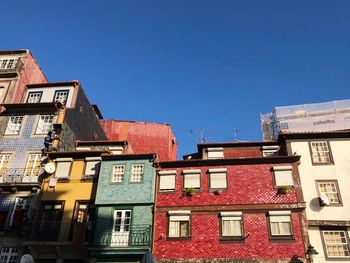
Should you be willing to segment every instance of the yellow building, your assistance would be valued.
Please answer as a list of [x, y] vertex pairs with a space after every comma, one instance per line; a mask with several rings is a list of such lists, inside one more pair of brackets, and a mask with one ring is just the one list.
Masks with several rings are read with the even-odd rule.
[[102, 153], [108, 153], [108, 151], [95, 150], [95, 151], [53, 152], [47, 154], [51, 164], [45, 166], [45, 169], [49, 176], [44, 180], [41, 195], [41, 201], [38, 205], [37, 215], [30, 234], [27, 240], [26, 244], [34, 258], [36, 263], [45, 262], [45, 263], [54, 262], [86, 262], [87, 258], [85, 244], [88, 240], [94, 213], [94, 202], [101, 157]]

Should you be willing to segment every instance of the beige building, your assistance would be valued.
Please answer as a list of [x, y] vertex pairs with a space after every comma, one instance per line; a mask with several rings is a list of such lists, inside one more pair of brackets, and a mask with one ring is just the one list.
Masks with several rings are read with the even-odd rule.
[[284, 150], [290, 154], [301, 155], [301, 161], [299, 169], [304, 198], [306, 202], [306, 213], [309, 229], [309, 242], [316, 250], [318, 254], [313, 256], [313, 261], [318, 263], [325, 262], [339, 262], [350, 261], [350, 249], [349, 245], [350, 227], [350, 131], [335, 131], [331, 132], [280, 133], [279, 140], [285, 147], [282, 147], [282, 151]]

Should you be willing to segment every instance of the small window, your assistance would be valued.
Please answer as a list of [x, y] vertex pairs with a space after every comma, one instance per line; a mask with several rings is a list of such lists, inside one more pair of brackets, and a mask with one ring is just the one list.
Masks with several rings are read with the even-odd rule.
[[144, 167], [143, 165], [132, 165], [131, 182], [142, 182], [143, 179]]
[[5, 175], [7, 174], [7, 170], [9, 167], [11, 156], [11, 154], [6, 154], [0, 153], [0, 177]]
[[42, 93], [43, 92], [29, 92], [28, 95], [27, 99], [27, 103], [39, 103], [41, 99]]
[[275, 184], [277, 187], [288, 186], [292, 186], [294, 185], [293, 181], [292, 168], [293, 170], [292, 166], [274, 166], [273, 169], [274, 174]]
[[68, 98], [69, 90], [57, 90], [56, 92], [55, 90], [54, 98], [53, 102], [59, 102], [63, 104], [64, 105], [66, 105]]
[[346, 232], [345, 231], [341, 231], [325, 230], [326, 231], [322, 231], [323, 236], [323, 240], [325, 244], [327, 257], [336, 259], [337, 258], [348, 258], [350, 257], [349, 248], [349, 244]]
[[324, 193], [327, 197], [329, 201], [330, 205], [337, 205], [342, 204], [341, 199], [340, 193], [339, 191], [338, 184], [336, 180], [332, 180], [330, 181], [317, 181], [318, 190], [319, 194]]
[[32, 181], [36, 182], [38, 178], [37, 178], [40, 172], [41, 162], [41, 154], [39, 153], [33, 153], [29, 154], [25, 171], [23, 180]]
[[170, 170], [172, 171], [160, 171], [158, 172], [159, 178], [159, 190], [162, 191], [175, 191], [176, 183], [176, 171], [174, 170]]
[[223, 148], [217, 147], [219, 148], [207, 148], [207, 155], [208, 159], [220, 159], [224, 158], [224, 153]]
[[186, 238], [190, 237], [190, 211], [170, 211], [168, 212], [169, 218], [169, 227], [168, 236], [170, 238]]
[[239, 239], [241, 240], [243, 236], [242, 212], [222, 212], [220, 213], [221, 219], [221, 235], [222, 239]]
[[88, 157], [86, 158], [85, 159], [86, 164], [85, 167], [85, 176], [92, 177], [94, 177], [98, 175], [100, 169], [101, 159], [100, 157]]
[[18, 253], [19, 255], [19, 248], [15, 247], [2, 247], [0, 251], [0, 263], [13, 263], [17, 262], [18, 259], [19, 261]]
[[210, 169], [208, 170], [210, 178], [210, 188], [213, 189], [226, 189], [227, 187], [227, 169], [225, 168], [220, 168], [216, 169]]
[[112, 180], [110, 180], [114, 183], [123, 183], [124, 179], [125, 166], [123, 165], [116, 165], [113, 167], [112, 176]]
[[121, 146], [110, 146], [108, 149], [113, 153], [111, 154], [117, 155], [121, 155], [123, 152], [123, 147]]
[[67, 179], [69, 178], [70, 170], [72, 162], [72, 158], [57, 158], [56, 160], [57, 164], [55, 177], [58, 179]]
[[262, 146], [263, 156], [264, 157], [268, 157], [277, 156], [279, 155], [279, 151], [280, 147], [278, 145], [275, 145], [271, 146]]
[[191, 188], [200, 190], [200, 181], [201, 171], [200, 169], [196, 169], [194, 170], [183, 170], [184, 180], [184, 189]]
[[310, 142], [311, 151], [312, 159], [313, 164], [329, 164], [333, 163], [330, 147], [329, 143], [326, 141], [317, 141], [313, 142]]
[[289, 211], [270, 211], [269, 214], [270, 237], [272, 239], [292, 239], [292, 233], [291, 216], [291, 212]]
[[35, 134], [41, 135], [42, 134], [46, 134], [53, 129], [52, 128], [52, 127], [54, 115], [40, 115], [39, 118]]
[[20, 132], [23, 120], [23, 116], [11, 116], [9, 119], [5, 133], [5, 135], [18, 135]]
[[15, 68], [15, 59], [3, 59], [1, 62], [1, 69], [11, 69]]

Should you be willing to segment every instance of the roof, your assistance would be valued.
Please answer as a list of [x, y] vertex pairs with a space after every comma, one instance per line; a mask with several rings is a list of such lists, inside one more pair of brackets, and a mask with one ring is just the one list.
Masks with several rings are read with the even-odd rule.
[[76, 140], [75, 143], [76, 146], [85, 146], [102, 145], [117, 145], [115, 144], [121, 145], [125, 145], [129, 143], [126, 141], [110, 141], [106, 140], [92, 141], [94, 140], [88, 141], [84, 141]]
[[0, 55], [10, 55], [25, 54], [29, 53], [29, 50], [27, 49], [20, 49], [16, 50], [0, 50]]
[[91, 104], [91, 106], [93, 109], [95, 113], [98, 117], [99, 119], [103, 119], [103, 116], [97, 104]]
[[249, 157], [217, 159], [199, 159], [179, 160], [175, 161], [157, 162], [156, 165], [162, 168], [175, 168], [199, 166], [208, 166], [231, 165], [235, 165], [262, 164], [285, 163], [293, 163], [300, 160], [301, 156], [297, 155], [290, 156], [279, 156], [257, 157], [252, 157], [254, 158]]
[[92, 156], [100, 156], [105, 153], [108, 153], [108, 151], [104, 150], [98, 150], [94, 151], [66, 151], [54, 152], [50, 152], [48, 153], [48, 157], [51, 159], [61, 158], [63, 157], [82, 158]]
[[4, 115], [12, 113], [28, 113], [49, 112], [54, 112], [64, 107], [63, 106], [60, 102], [49, 102], [47, 103], [26, 103], [4, 104], [0, 104], [0, 114]]
[[171, 126], [170, 124], [166, 123], [161, 123], [151, 122], [137, 121], [123, 120], [110, 119], [106, 120], [99, 120], [102, 122], [121, 122], [134, 123], [141, 124], [158, 125]]
[[47, 87], [68, 86], [76, 85], [80, 85], [80, 82], [77, 80], [71, 80], [73, 81], [59, 82], [52, 82], [44, 83], [28, 84], [27, 87], [28, 88]]
[[147, 158], [154, 159], [156, 158], [156, 154], [154, 153], [143, 153], [141, 154], [124, 154], [120, 155], [106, 154], [102, 154], [102, 156], [101, 156], [103, 160], [113, 160], [117, 159], [120, 160], [140, 158]]
[[350, 130], [340, 130], [336, 131], [317, 131], [319, 132], [311, 131], [295, 132], [283, 131], [279, 133], [278, 138], [279, 141], [283, 139], [312, 139], [333, 138], [350, 138]]
[[258, 142], [223, 142], [211, 143], [207, 143], [197, 144], [198, 151], [204, 148], [211, 147], [253, 147], [271, 145], [275, 145], [278, 143], [275, 141], [260, 141]]

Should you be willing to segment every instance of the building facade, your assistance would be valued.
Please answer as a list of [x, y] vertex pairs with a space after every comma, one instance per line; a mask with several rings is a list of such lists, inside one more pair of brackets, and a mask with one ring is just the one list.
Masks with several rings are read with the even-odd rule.
[[350, 234], [350, 186], [350, 131], [335, 131], [333, 132], [317, 132], [281, 133], [279, 137], [280, 142], [285, 148], [286, 153], [291, 154], [295, 153], [301, 156], [301, 163], [299, 167], [301, 182], [306, 203], [306, 211], [308, 222], [308, 229], [310, 242], [315, 248], [319, 254], [314, 256], [314, 262], [339, 262], [350, 261], [350, 242], [349, 238]]
[[154, 241], [153, 252], [158, 262], [289, 262], [294, 258], [304, 259], [305, 247], [304, 241], [307, 237], [305, 232], [306, 222], [303, 216], [304, 205], [298, 174], [298, 161], [301, 156], [279, 156], [277, 143], [226, 143], [222, 144], [199, 144], [197, 153], [186, 156], [186, 160], [178, 161], [159, 162], [157, 172], [157, 195], [156, 200]]
[[151, 249], [152, 240], [155, 178], [155, 169], [153, 166], [155, 154], [127, 154], [125, 155], [103, 155], [97, 190], [95, 203], [96, 209], [96, 219], [94, 227], [94, 235], [89, 249], [92, 260], [96, 262], [139, 262], [145, 252]]

